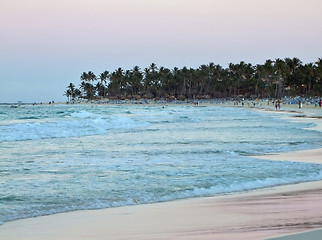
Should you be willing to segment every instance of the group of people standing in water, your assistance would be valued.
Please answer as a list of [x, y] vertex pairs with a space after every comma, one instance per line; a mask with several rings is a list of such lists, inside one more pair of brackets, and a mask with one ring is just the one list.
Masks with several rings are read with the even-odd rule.
[[[281, 101], [279, 99], [275, 101], [275, 107], [276, 111], [278, 109], [280, 109], [280, 107]], [[274, 106], [274, 102], [273, 100], [273, 104]]]

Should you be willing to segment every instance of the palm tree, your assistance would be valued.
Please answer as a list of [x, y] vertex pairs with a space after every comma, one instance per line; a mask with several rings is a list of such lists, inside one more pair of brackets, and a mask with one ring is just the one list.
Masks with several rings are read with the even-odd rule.
[[89, 78], [88, 73], [84, 72], [83, 72], [80, 78], [81, 80], [87, 82], [85, 81], [89, 81]]
[[151, 73], [155, 73], [157, 70], [157, 65], [155, 63], [151, 63], [150, 67], [148, 68], [153, 72]]
[[73, 93], [75, 90], [75, 85], [72, 83], [70, 83], [67, 88]]
[[77, 87], [72, 95], [72, 99], [75, 99], [77, 97], [78, 98], [81, 94], [81, 92]]
[[72, 95], [70, 90], [69, 89], [65, 91], [63, 95], [65, 95], [68, 99], [68, 103], [70, 100], [71, 95]]
[[90, 81], [95, 82], [93, 81], [97, 80], [97, 78], [95, 74], [91, 71], [89, 71], [87, 75], [88, 77], [88, 81]]
[[97, 82], [97, 84], [95, 86], [96, 91], [98, 96], [103, 97], [105, 96], [105, 89], [104, 85], [100, 82]]
[[[257, 64], [255, 68], [255, 72], [256, 72], [255, 76], [256, 82], [254, 95], [259, 96], [259, 92], [258, 87], [260, 83], [264, 83], [263, 78], [265, 75], [265, 69], [263, 65]], [[267, 90], [267, 85], [265, 85], [265, 94]]]
[[158, 73], [160, 81], [160, 89], [158, 95], [161, 97], [166, 97], [166, 96], [171, 94], [171, 86], [170, 82], [171, 82], [173, 77], [172, 76], [171, 70], [167, 68], [161, 67], [159, 69], [159, 73]]
[[100, 90], [104, 89], [102, 90], [104, 91], [99, 91], [102, 93], [98, 95], [101, 95], [99, 96], [105, 97], [106, 95], [106, 84], [109, 77], [109, 71], [104, 71], [104, 72], [100, 74], [99, 78], [101, 82], [100, 87], [101, 89]]
[[110, 83], [108, 86], [108, 94], [111, 96], [118, 96], [118, 97], [123, 93], [125, 93], [125, 86], [126, 86], [124, 82], [124, 73], [122, 68], [119, 68], [113, 72], [110, 77]]
[[286, 72], [287, 74], [286, 81], [288, 85], [289, 87], [290, 85], [291, 90], [298, 94], [300, 89], [299, 84], [299, 71], [298, 71], [302, 63], [298, 58], [292, 58], [294, 59], [286, 58], [284, 59], [286, 66]]
[[171, 95], [177, 97], [178, 97], [178, 96], [177, 92], [178, 86], [180, 83], [180, 81], [179, 68], [175, 67], [174, 68], [172, 71], [172, 77], [170, 83], [170, 87], [172, 90]]
[[204, 89], [208, 79], [209, 75], [209, 73], [207, 65], [203, 64], [197, 69], [197, 73], [199, 77], [198, 78], [198, 86], [199, 90], [198, 94], [201, 98], [204, 92]]
[[72, 83], [70, 83], [67, 87], [67, 89], [64, 94], [65, 95], [67, 96], [68, 100], [69, 102], [70, 100], [70, 96], [72, 100], [76, 97], [76, 90], [78, 89], [76, 89], [74, 84]]
[[152, 94], [151, 97], [153, 96], [157, 96], [160, 90], [161, 86], [161, 85], [158, 72], [158, 68], [156, 64], [154, 63], [152, 63], [149, 68], [149, 74], [151, 87], [150, 85], [150, 93]]
[[144, 87], [145, 97], [149, 97], [149, 98], [157, 95], [161, 86], [161, 85], [158, 72], [157, 69], [157, 67], [155, 63], [152, 63], [149, 67], [144, 69], [144, 74], [143, 83]]
[[92, 84], [87, 82], [83, 82], [82, 86], [80, 87], [82, 87], [84, 92], [85, 92], [87, 100], [88, 99], [93, 99], [95, 96], [95, 88]]
[[143, 75], [138, 66], [134, 66], [131, 72], [130, 71], [131, 76], [129, 80], [130, 80], [131, 91], [132, 95], [140, 95], [143, 87], [142, 84]]
[[280, 98], [282, 97], [282, 95], [284, 87], [284, 80], [286, 77], [286, 65], [284, 60], [278, 58], [276, 60], [275, 58], [275, 63], [274, 67], [276, 79], [278, 84], [278, 90], [277, 97]]
[[95, 96], [95, 88], [92, 84], [91, 82], [95, 81], [97, 78], [95, 74], [91, 71], [86, 72], [88, 73], [84, 72], [83, 72], [80, 78], [82, 80], [81, 84], [81, 88], [82, 88], [84, 93], [88, 99], [93, 99]]
[[274, 89], [274, 83], [275, 85], [275, 91], [274, 98], [278, 97], [277, 96], [278, 84], [275, 80], [274, 82], [274, 63], [271, 59], [267, 59], [269, 60], [266, 60], [263, 66], [264, 68], [264, 80], [266, 84], [266, 86], [268, 90], [268, 96], [271, 97], [272, 93], [271, 93]]
[[189, 83], [188, 87], [189, 87], [188, 92], [188, 96], [191, 100], [192, 98], [192, 89], [193, 81], [193, 77], [195, 74], [195, 69], [191, 68], [189, 70]]
[[238, 77], [237, 70], [238, 66], [236, 64], [230, 63], [229, 62], [228, 73], [228, 77], [226, 85], [228, 87], [229, 91], [229, 97], [233, 96], [232, 95], [232, 90], [234, 91], [233, 95], [236, 95], [236, 90], [238, 87]]
[[209, 89], [212, 84], [214, 84], [214, 79], [215, 81], [214, 77], [215, 71], [215, 64], [212, 62], [211, 62], [206, 66], [207, 68], [208, 76], [206, 78], [206, 83], [204, 93], [204, 95], [211, 95], [211, 92], [210, 94]]
[[180, 96], [181, 95], [182, 95], [186, 97], [187, 97], [187, 93], [186, 95], [187, 89], [187, 79], [189, 76], [189, 71], [187, 67], [185, 65], [181, 71], [183, 76], [183, 80], [181, 92]]
[[317, 95], [322, 96], [322, 58], [318, 58], [318, 61], [315, 62], [316, 75], [314, 83], [314, 89]]

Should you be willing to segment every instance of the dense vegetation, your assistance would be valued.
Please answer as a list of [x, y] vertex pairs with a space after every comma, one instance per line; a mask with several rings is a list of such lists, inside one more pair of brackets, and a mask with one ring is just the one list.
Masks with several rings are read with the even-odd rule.
[[70, 83], [64, 95], [71, 99], [79, 98], [92, 99], [106, 98], [113, 99], [140, 99], [138, 98], [156, 99], [165, 98], [182, 100], [187, 98], [191, 99], [195, 98], [199, 99], [206, 98], [237, 98], [241, 97], [250, 98], [280, 98], [283, 96], [322, 96], [322, 57], [315, 63], [304, 64], [297, 58], [286, 58], [284, 59], [268, 60], [263, 64], [253, 65], [242, 61], [238, 64], [230, 63], [227, 68], [211, 63], [203, 65], [196, 69], [184, 67], [180, 69], [176, 67], [172, 69], [160, 67], [153, 63], [142, 71], [137, 65], [132, 70], [125, 70], [119, 68], [113, 72], [105, 71], [96, 76], [92, 71], [87, 72], [83, 72], [80, 78], [81, 82], [78, 89], [73, 83]]

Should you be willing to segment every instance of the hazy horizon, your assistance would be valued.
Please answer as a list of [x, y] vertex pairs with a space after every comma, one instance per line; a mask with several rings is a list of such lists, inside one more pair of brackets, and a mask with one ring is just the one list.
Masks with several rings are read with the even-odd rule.
[[106, 70], [113, 71], [119, 67], [130, 69], [137, 65], [143, 69], [152, 63], [169, 68], [186, 66], [194, 68], [210, 62], [226, 67], [230, 62], [235, 63], [242, 61], [253, 64], [262, 64], [268, 59], [297, 57], [304, 63], [314, 63], [322, 54], [322, 31], [318, 24], [322, 21], [322, 0], [272, 0], [268, 1], [256, 0], [152, 0], [58, 0], [54, 1], [44, 0], [0, 0], [0, 29], [1, 33], [0, 46], [1, 56], [0, 81], [1, 85], [0, 102], [36, 102], [63, 101], [67, 99], [63, 94], [70, 81], [78, 86], [81, 73], [85, 71], [92, 71], [97, 74]]

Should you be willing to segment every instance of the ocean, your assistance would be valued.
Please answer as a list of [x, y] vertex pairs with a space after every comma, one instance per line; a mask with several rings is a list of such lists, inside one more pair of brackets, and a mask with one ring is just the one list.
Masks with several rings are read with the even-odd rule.
[[251, 156], [262, 154], [318, 148], [322, 147], [322, 136], [320, 132], [310, 129], [314, 124], [294, 122], [273, 112], [262, 112], [247, 108], [222, 107], [215, 105], [205, 106], [179, 105], [58, 105], [25, 105], [15, 108], [6, 105], [0, 106], [0, 225], [8, 221], [77, 210], [106, 208], [129, 205], [160, 202], [187, 198], [217, 195], [288, 184], [322, 179], [322, 164], [275, 161], [257, 159]]

